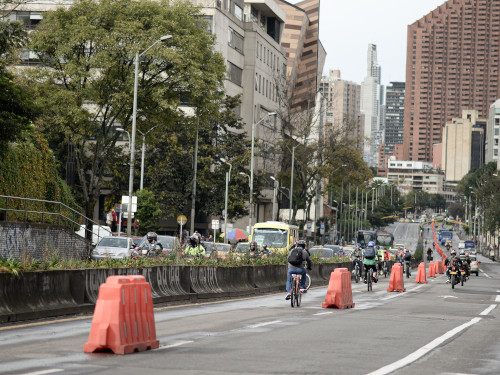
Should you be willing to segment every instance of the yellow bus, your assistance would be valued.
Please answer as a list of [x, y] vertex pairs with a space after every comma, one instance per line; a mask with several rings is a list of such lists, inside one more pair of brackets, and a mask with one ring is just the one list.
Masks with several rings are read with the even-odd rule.
[[287, 253], [290, 248], [298, 238], [298, 226], [276, 221], [266, 221], [268, 222], [256, 223], [253, 227], [252, 232], [249, 237], [249, 241], [254, 241], [261, 245], [266, 245], [271, 252], [283, 253]]

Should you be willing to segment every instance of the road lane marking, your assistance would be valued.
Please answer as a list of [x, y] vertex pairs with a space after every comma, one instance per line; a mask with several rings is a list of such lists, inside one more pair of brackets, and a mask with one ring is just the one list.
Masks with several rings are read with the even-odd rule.
[[[495, 302], [500, 302], [500, 295], [497, 295], [495, 299]], [[497, 290], [497, 293], [500, 293], [500, 290]]]
[[481, 273], [482, 272], [484, 275], [485, 276], [488, 278], [491, 278], [491, 276], [490, 276], [481, 269], [479, 269]]
[[153, 350], [162, 350], [176, 347], [184, 345], [195, 342], [193, 341], [182, 341], [177, 343], [164, 346], [160, 346], [159, 348]]
[[480, 315], [482, 316], [487, 315], [495, 308], [497, 307], [497, 304], [493, 304], [491, 305], [486, 309], [479, 314]]
[[479, 322], [482, 318], [477, 317], [449, 331], [435, 339], [429, 343], [418, 349], [414, 352], [403, 358], [397, 361], [383, 367], [366, 375], [385, 375], [391, 373], [416, 361], [434, 349], [448, 340], [462, 331], [475, 324]]
[[331, 314], [334, 312], [329, 311], [331, 312], [324, 312], [313, 314], [313, 315], [317, 316], [322, 315]]
[[41, 375], [50, 374], [58, 372], [64, 371], [64, 369], [51, 369], [47, 370], [44, 370], [33, 372], [21, 374], [22, 375]]
[[275, 324], [283, 322], [279, 320], [275, 320], [275, 321], [266, 322], [253, 325], [252, 325], [247, 328], [257, 328], [265, 326]]

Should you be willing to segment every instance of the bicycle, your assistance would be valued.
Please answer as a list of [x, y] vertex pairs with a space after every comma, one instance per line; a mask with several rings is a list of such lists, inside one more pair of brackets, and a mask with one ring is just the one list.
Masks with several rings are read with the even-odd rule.
[[386, 278], [389, 272], [388, 266], [388, 262], [386, 259], [383, 263], [383, 273], [385, 278]]
[[410, 273], [410, 261], [405, 261], [406, 275], [407, 278], [409, 278], [411, 274]]
[[290, 299], [291, 301], [291, 306], [292, 308], [296, 306], [299, 307], [301, 302], [301, 297], [302, 293], [300, 289], [301, 280], [302, 276], [299, 274], [293, 274], [291, 275], [292, 281], [290, 293], [291, 297]]
[[306, 273], [306, 281], [305, 290], [309, 290], [309, 289], [311, 285], [311, 278], [309, 274], [310, 273]]
[[372, 291], [372, 269], [370, 268], [366, 270], [367, 285], [368, 291]]
[[361, 271], [361, 268], [359, 266], [359, 261], [356, 261], [355, 264], [354, 272], [355, 274], [355, 282], [358, 283], [359, 283]]

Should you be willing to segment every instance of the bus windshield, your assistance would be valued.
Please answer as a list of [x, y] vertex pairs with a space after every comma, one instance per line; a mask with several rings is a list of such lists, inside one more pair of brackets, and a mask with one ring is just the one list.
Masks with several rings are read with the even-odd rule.
[[384, 247], [387, 246], [392, 247], [394, 240], [393, 235], [389, 233], [381, 233], [377, 234], [377, 241], [376, 239], [377, 245], [384, 246]]
[[287, 230], [271, 228], [254, 228], [252, 240], [256, 242], [261, 245], [265, 245], [271, 248], [282, 248], [287, 247], [288, 232]]
[[375, 241], [375, 233], [372, 231], [367, 230], [365, 231], [358, 231], [356, 239], [357, 243], [359, 243], [362, 247], [366, 247], [367, 243], [371, 241]]

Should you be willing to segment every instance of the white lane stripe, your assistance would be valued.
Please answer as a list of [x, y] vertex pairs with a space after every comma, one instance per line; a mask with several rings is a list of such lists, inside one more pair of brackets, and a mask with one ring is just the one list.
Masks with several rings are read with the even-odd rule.
[[321, 315], [331, 314], [334, 312], [321, 312], [323, 313], [318, 313], [312, 315], [318, 316]]
[[257, 328], [261, 327], [278, 323], [279, 323], [283, 322], [279, 320], [274, 320], [276, 321], [273, 321], [261, 323], [247, 327], [250, 328]]
[[187, 344], [195, 342], [193, 341], [182, 341], [177, 343], [164, 346], [161, 346], [158, 348], [154, 350], [162, 350], [171, 348], [181, 346]]
[[419, 359], [446, 341], [467, 328], [479, 322], [483, 318], [476, 317], [468, 322], [461, 325], [449, 331], [422, 347], [405, 357], [395, 362], [385, 366], [366, 375], [384, 375], [389, 374]]
[[493, 304], [491, 305], [486, 309], [479, 314], [480, 315], [482, 316], [487, 315], [495, 308], [497, 307], [497, 304]]
[[481, 269], [478, 270], [483, 273], [487, 278], [492, 278], [490, 276]]
[[[495, 302], [500, 302], [500, 295], [497, 295], [495, 299]], [[497, 293], [500, 293], [499, 289], [498, 291], [497, 289]]]
[[22, 375], [41, 375], [50, 374], [58, 372], [64, 371], [64, 369], [51, 369], [47, 370], [44, 370], [33, 372], [21, 374]]

